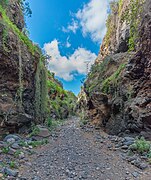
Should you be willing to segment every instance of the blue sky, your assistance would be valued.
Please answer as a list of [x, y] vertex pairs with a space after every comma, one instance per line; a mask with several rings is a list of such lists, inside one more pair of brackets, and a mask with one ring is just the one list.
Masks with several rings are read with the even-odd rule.
[[46, 53], [51, 56], [48, 68], [55, 73], [58, 79], [62, 81], [65, 89], [70, 90], [77, 94], [79, 93], [81, 85], [81, 81], [85, 76], [87, 71], [86, 68], [86, 61], [90, 61], [90, 65], [93, 63], [99, 51], [100, 45], [106, 30], [105, 26], [105, 22], [108, 14], [108, 8], [109, 0], [78, 0], [74, 1], [68, 0], [30, 0], [30, 6], [32, 10], [32, 17], [26, 19], [27, 28], [29, 31], [30, 37], [34, 42], [39, 44], [41, 48], [43, 48]]

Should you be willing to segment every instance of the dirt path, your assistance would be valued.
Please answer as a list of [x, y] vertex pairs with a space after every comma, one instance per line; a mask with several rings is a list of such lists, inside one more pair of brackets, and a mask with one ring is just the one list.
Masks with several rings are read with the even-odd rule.
[[65, 125], [57, 129], [56, 133], [52, 135], [50, 139], [50, 143], [47, 145], [37, 149], [37, 153], [32, 156], [28, 163], [21, 168], [21, 175], [22, 179], [43, 180], [81, 180], [85, 179], [90, 180], [130, 180], [135, 179], [150, 180], [149, 170], [143, 171], [130, 164], [125, 160], [124, 160], [122, 152], [118, 151], [113, 151], [109, 150], [108, 144], [108, 140], [107, 135], [102, 132], [91, 129], [82, 130], [79, 126], [78, 119], [74, 118], [65, 123]]

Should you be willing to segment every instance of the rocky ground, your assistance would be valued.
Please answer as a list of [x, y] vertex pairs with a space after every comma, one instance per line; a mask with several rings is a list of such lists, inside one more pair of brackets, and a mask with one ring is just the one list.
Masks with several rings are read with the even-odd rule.
[[[135, 154], [130, 154], [128, 149], [130, 145], [134, 142], [134, 138], [129, 137], [121, 138], [114, 136], [110, 136], [106, 134], [100, 130], [97, 130], [91, 126], [80, 126], [79, 119], [77, 118], [72, 118], [62, 126], [57, 128], [57, 130], [50, 135], [49, 139], [49, 143], [45, 145], [37, 147], [36, 149], [29, 145], [23, 148], [24, 153], [20, 153], [16, 160], [19, 164], [16, 170], [6, 165], [6, 167], [0, 168], [1, 172], [3, 170], [7, 174], [11, 175], [6, 177], [2, 179], [35, 180], [78, 180], [82, 179], [95, 180], [134, 180], [132, 179], [141, 180], [151, 180], [151, 167], [147, 161], [146, 155], [139, 156]], [[1, 162], [8, 158], [9, 160], [9, 155], [7, 153], [4, 160], [4, 155], [1, 155]], [[16, 174], [12, 173], [16, 172]]]

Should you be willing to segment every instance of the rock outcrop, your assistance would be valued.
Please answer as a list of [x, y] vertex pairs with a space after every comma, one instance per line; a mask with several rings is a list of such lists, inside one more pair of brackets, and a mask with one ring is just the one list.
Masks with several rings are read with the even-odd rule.
[[88, 76], [84, 84], [84, 91], [86, 95], [86, 99], [84, 104], [86, 111], [91, 123], [101, 127], [108, 133], [121, 135], [125, 133], [138, 133], [150, 139], [151, 139], [151, 67], [151, 0], [141, 1], [130, 1], [128, 0], [124, 1], [120, 0], [118, 3], [114, 2], [111, 6], [112, 11], [107, 22], [107, 33], [103, 41], [99, 55]]

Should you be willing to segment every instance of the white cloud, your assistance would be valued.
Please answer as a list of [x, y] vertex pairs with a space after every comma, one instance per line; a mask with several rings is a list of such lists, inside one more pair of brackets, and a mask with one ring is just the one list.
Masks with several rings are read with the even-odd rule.
[[79, 27], [78, 22], [75, 20], [73, 18], [71, 24], [68, 24], [67, 28], [63, 27], [62, 26], [62, 31], [68, 33], [66, 32], [70, 32], [70, 31], [74, 33], [74, 35]]
[[[62, 31], [67, 33], [71, 31], [74, 33], [76, 33], [77, 29], [81, 29], [82, 33], [84, 37], [89, 36], [94, 42], [101, 43], [102, 40], [105, 35], [106, 31], [106, 20], [108, 16], [108, 13], [109, 3], [114, 0], [91, 0], [89, 2], [89, 3], [83, 5], [83, 8], [78, 10], [77, 13], [73, 14], [72, 12], [71, 16], [74, 17], [72, 20], [71, 24], [68, 24], [67, 28], [63, 27], [62, 26]], [[116, 1], [118, 0], [115, 0]]]
[[66, 42], [66, 46], [67, 48], [71, 47], [71, 43], [69, 41], [69, 37], [68, 37]]
[[110, 0], [90, 0], [90, 2], [89, 3], [84, 5], [83, 8], [83, 9], [78, 10], [77, 14], [76, 12], [76, 17], [80, 22], [80, 23], [82, 30], [83, 36], [85, 36], [90, 35], [91, 39], [95, 42], [96, 42], [100, 43], [104, 36], [106, 32], [106, 21], [108, 14], [108, 7]]
[[66, 33], [69, 31], [63, 26], [62, 29], [63, 32]]
[[72, 33], [76, 33], [76, 32], [78, 28], [78, 22], [73, 19], [71, 24], [70, 25], [69, 24], [67, 28], [68, 30], [74, 32]]
[[75, 50], [73, 54], [68, 57], [64, 56], [61, 55], [59, 49], [58, 44], [59, 46], [59, 42], [56, 39], [52, 41], [52, 42], [44, 44], [44, 49], [47, 54], [51, 56], [51, 60], [50, 58], [48, 67], [50, 71], [55, 73], [55, 75], [67, 81], [70, 81], [74, 79], [74, 77], [77, 73], [80, 74], [86, 74], [87, 72], [86, 61], [90, 61], [91, 63], [89, 64], [93, 64], [96, 57], [95, 53], [93, 53], [89, 51], [84, 48], [79, 48]]

